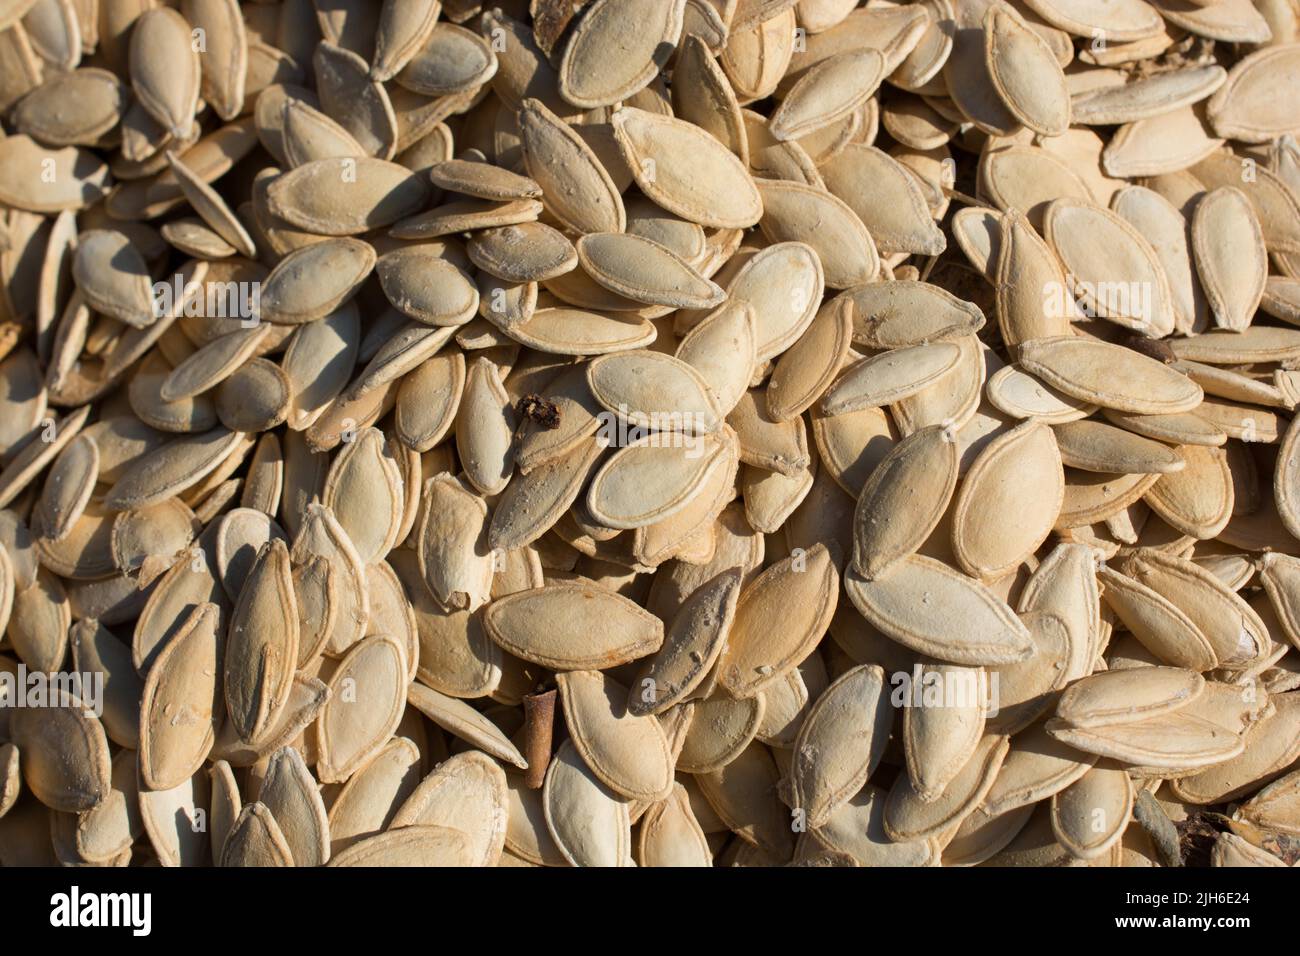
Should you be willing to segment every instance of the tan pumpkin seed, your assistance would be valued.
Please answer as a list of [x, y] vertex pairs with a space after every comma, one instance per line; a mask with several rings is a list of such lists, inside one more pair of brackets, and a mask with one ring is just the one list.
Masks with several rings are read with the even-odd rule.
[[[864, 579], [854, 570], [846, 574], [845, 587], [855, 606], [870, 623], [895, 640], [920, 653], [951, 662], [973, 666], [1006, 664], [1026, 659], [1033, 651], [1028, 632], [1007, 606], [983, 585], [922, 554], [902, 558], [891, 572], [871, 582]], [[966, 623], [958, 634], [945, 627], [951, 613]]]
[[1274, 713], [1261, 719], [1244, 733], [1245, 746], [1237, 755], [1200, 772], [1171, 781], [1171, 790], [1178, 799], [1196, 804], [1216, 803], [1235, 800], [1261, 782], [1271, 780], [1281, 775], [1300, 755], [1295, 734], [1300, 722], [1300, 696], [1289, 693], [1273, 696]]
[[473, 162], [462, 159], [450, 159], [434, 165], [430, 172], [430, 177], [435, 185], [447, 190], [478, 198], [502, 201], [531, 198], [536, 199], [543, 196], [542, 188], [532, 179], [484, 162]]
[[421, 571], [431, 593], [446, 609], [473, 611], [488, 601], [496, 561], [487, 544], [487, 506], [457, 479], [447, 473], [429, 479], [425, 486], [424, 494], [426, 511], [420, 528], [418, 553]]
[[260, 323], [219, 336], [195, 351], [166, 375], [159, 388], [159, 399], [164, 402], [173, 403], [195, 398], [226, 381], [245, 363], [270, 335], [272, 331], [270, 324]]
[[597, 671], [567, 671], [556, 675], [565, 715], [573, 744], [592, 773], [609, 788], [626, 798], [652, 801], [664, 798], [672, 787], [672, 756], [658, 720], [653, 715], [635, 715], [627, 709], [628, 690]]
[[139, 328], [152, 324], [156, 317], [152, 288], [147, 267], [142, 256], [125, 233], [107, 230], [89, 230], [79, 235], [72, 265], [72, 273], [81, 294], [92, 309]]
[[540, 589], [515, 593], [493, 601], [484, 613], [483, 625], [493, 641], [512, 654], [556, 670], [575, 670], [610, 667], [656, 652], [663, 643], [663, 623], [618, 594], [578, 583], [557, 582]]
[[394, 79], [402, 88], [428, 96], [443, 96], [474, 89], [484, 82], [492, 79], [498, 68], [498, 61], [490, 44], [469, 30], [451, 23], [435, 23], [421, 47], [414, 52], [394, 78], [381, 76], [389, 70], [379, 67], [372, 68], [372, 74], [379, 73], [374, 79]]
[[386, 296], [400, 312], [418, 321], [435, 326], [459, 326], [468, 321], [479, 308], [478, 292], [460, 268], [440, 255], [434, 246], [413, 246], [388, 252], [374, 264]]
[[270, 813], [276, 821], [296, 866], [321, 866], [330, 860], [330, 846], [327, 813], [317, 785], [300, 752], [292, 747], [283, 747], [270, 756], [258, 795], [258, 800]]
[[79, 857], [94, 862], [101, 862], [113, 859], [129, 850], [144, 830], [139, 808], [139, 795], [134, 752], [122, 749], [115, 756], [112, 763], [112, 789], [107, 799], [96, 808], [79, 815], [75, 831], [75, 845]]
[[1216, 324], [1222, 328], [1240, 331], [1249, 325], [1262, 297], [1267, 270], [1267, 253], [1259, 223], [1250, 203], [1241, 191], [1230, 187], [1221, 187], [1211, 191], [1197, 205], [1192, 221], [1192, 246], [1198, 273]]
[[1156, 513], [1175, 529], [1198, 538], [1211, 538], [1219, 534], [1231, 518], [1235, 497], [1227, 457], [1221, 449], [1190, 444], [1180, 449], [1179, 454], [1187, 465], [1184, 469], [1164, 476], [1147, 491], [1144, 498]]
[[1102, 855], [1123, 836], [1133, 810], [1134, 790], [1132, 781], [1124, 770], [1105, 767], [1093, 767], [1078, 780], [1052, 796], [1051, 807], [1052, 828], [1059, 842], [1077, 859], [1090, 860]]
[[171, 8], [155, 8], [142, 13], [132, 26], [130, 44], [130, 77], [136, 97], [151, 116], [177, 139], [184, 139], [189, 133], [199, 97], [201, 73], [200, 58], [192, 45], [190, 25], [182, 15]]
[[1100, 3], [1093, 0], [1033, 0], [1028, 6], [1048, 23], [1062, 30], [1081, 36], [1092, 36], [1095, 29], [1102, 29], [1112, 41], [1127, 42], [1141, 39], [1158, 33], [1161, 27], [1161, 20], [1154, 10], [1145, 4], [1128, 2], [1117, 4]]
[[608, 412], [626, 419], [629, 424], [658, 431], [678, 432], [687, 435], [702, 435], [715, 431], [721, 423], [722, 416], [710, 388], [695, 370], [679, 359], [651, 351], [633, 351], [598, 357], [587, 365], [586, 377], [591, 393]]
[[53, 75], [20, 101], [13, 114], [14, 125], [18, 130], [52, 146], [93, 146], [121, 120], [127, 106], [125, 85], [112, 73], [101, 68], [83, 68]]
[[242, 434], [218, 428], [201, 434], [179, 438], [143, 456], [125, 470], [109, 491], [104, 504], [114, 510], [125, 510], [144, 507], [186, 490], [217, 468], [243, 440]]
[[[976, 458], [955, 498], [953, 516], [953, 551], [960, 565], [971, 575], [989, 580], [1009, 572], [1036, 551], [1055, 525], [1063, 500], [1065, 484], [1060, 452], [1050, 427], [1031, 420], [996, 438]], [[1015, 508], [1020, 518], [1012, 530], [997, 517], [1010, 508]]]
[[690, 704], [690, 721], [681, 744], [677, 764], [678, 770], [697, 774], [718, 772], [740, 757], [755, 739], [766, 712], [766, 700], [763, 694], [738, 700], [716, 690], [708, 696]]
[[[939, 426], [922, 429], [895, 445], [871, 474], [860, 494], [853, 521], [854, 537], [853, 564], [866, 579], [874, 579], [921, 546], [941, 520], [949, 504], [958, 476], [957, 444]], [[918, 507], [917, 503], [927, 503], [930, 507]]]
[[344, 653], [363, 637], [369, 612], [364, 566], [351, 541], [330, 510], [316, 501], [308, 505], [291, 551], [291, 560], [296, 564], [303, 564], [315, 555], [329, 562], [334, 572], [334, 594], [338, 605], [333, 628], [329, 637], [329, 651], [338, 654]]
[[111, 791], [111, 762], [103, 726], [94, 714], [86, 709], [84, 704], [66, 691], [59, 691], [54, 700], [41, 707], [26, 706], [15, 709], [9, 718], [9, 736], [20, 753], [23, 778], [30, 792], [48, 808], [65, 812], [80, 812], [94, 809], [108, 799]]
[[934, 686], [956, 688], [951, 701], [944, 700], [944, 706], [929, 706], [915, 691], [904, 701], [903, 734], [907, 772], [913, 788], [921, 800], [932, 801], [940, 797], [947, 786], [972, 756], [985, 731], [985, 703], [990, 700], [986, 673], [981, 669], [936, 664], [914, 668], [913, 676], [924, 688], [933, 676]]
[[573, 270], [580, 259], [573, 246], [562, 233], [542, 223], [530, 222], [487, 230], [476, 235], [467, 245], [467, 253], [476, 266], [492, 275], [505, 280], [518, 283], [543, 281]]
[[262, 546], [274, 539], [285, 539], [285, 534], [271, 517], [262, 512], [246, 508], [237, 508], [224, 515], [215, 526], [215, 565], [226, 595], [233, 601], [238, 599], [241, 590]]
[[1278, 79], [1293, 74], [1296, 69], [1296, 52], [1288, 43], [1257, 49], [1236, 62], [1224, 83], [1210, 100], [1208, 112], [1217, 133], [1222, 136], [1251, 143], [1267, 141], [1282, 133], [1291, 131], [1295, 125], [1291, 120], [1291, 106], [1272, 94]]
[[1089, 340], [1079, 337], [1056, 337], [1026, 342], [1021, 346], [1020, 363], [1027, 370], [1068, 395], [1106, 407], [1142, 415], [1159, 415], [1190, 411], [1200, 404], [1203, 394], [1199, 386], [1153, 359], [1099, 340]]
[[846, 203], [860, 218], [878, 247], [884, 252], [907, 252], [936, 255], [944, 250], [946, 241], [932, 218], [920, 186], [903, 165], [881, 150], [862, 144], [849, 145], [820, 166], [827, 190]]
[[44, 534], [56, 540], [66, 536], [86, 508], [99, 475], [100, 454], [96, 442], [84, 432], [75, 437], [57, 457], [46, 479], [37, 508], [40, 525]]
[[270, 213], [296, 227], [323, 235], [338, 236], [354, 235], [392, 224], [418, 210], [428, 200], [429, 188], [425, 180], [404, 167], [372, 157], [335, 157], [306, 163], [276, 178], [266, 192]]
[[681, 784], [675, 784], [669, 797], [650, 807], [642, 817], [637, 846], [637, 858], [640, 865], [653, 867], [712, 866], [712, 855], [705, 835], [691, 808], [689, 797]]
[[215, 605], [206, 602], [194, 609], [158, 655], [146, 679], [141, 699], [140, 769], [142, 783], [151, 790], [170, 790], [181, 785], [200, 770], [214, 744], [216, 728], [221, 718], [221, 672], [225, 643], [224, 635], [219, 629], [219, 612]]
[[957, 365], [963, 355], [961, 349], [951, 342], [937, 342], [930, 344], [914, 345], [886, 352], [864, 359], [851, 365], [825, 394], [820, 407], [825, 414], [834, 416], [895, 403], [916, 394], [938, 380]]
[[4, 507], [15, 498], [77, 435], [85, 424], [91, 409], [87, 404], [56, 421], [51, 420], [42, 427], [42, 434], [34, 441], [27, 442], [18, 453], [9, 459], [0, 475], [0, 507]]
[[1133, 556], [1125, 569], [1131, 577], [1166, 597], [1196, 625], [1213, 645], [1221, 666], [1239, 666], [1257, 659], [1268, 645], [1266, 627], [1244, 600], [1195, 563], [1173, 556], [1149, 551]]
[[730, 301], [746, 301], [755, 311], [756, 360], [760, 362], [780, 355], [804, 332], [815, 316], [822, 297], [824, 278], [819, 254], [811, 245], [800, 242], [780, 242], [769, 246], [754, 256], [735, 277], [727, 288]]
[[261, 298], [262, 315], [266, 320], [282, 324], [301, 324], [321, 319], [337, 310], [354, 295], [376, 264], [375, 248], [363, 241], [344, 237], [320, 242], [295, 250], [283, 258], [267, 277]]
[[[1060, 258], [1076, 297], [1091, 312], [1118, 324], [1156, 337], [1169, 334], [1174, 326], [1173, 305], [1167, 277], [1151, 245], [1125, 220], [1113, 213], [1082, 202], [1060, 199], [1048, 206], [1045, 218], [1045, 237]], [[1129, 295], [1104, 293], [1103, 282], [1128, 284]], [[1079, 236], [1095, 237], [1095, 241], [1080, 244]]]
[[841, 853], [861, 866], [924, 866], [933, 864], [939, 860], [939, 842], [932, 838], [895, 844], [884, 832], [883, 819], [886, 791], [868, 785], [838, 811], [825, 826], [812, 833], [807, 847], [828, 847], [832, 852]]
[[600, 468], [590, 484], [586, 501], [590, 513], [606, 527], [622, 529], [638, 528], [664, 520], [686, 507], [705, 485], [705, 480], [730, 439], [720, 433], [702, 436], [667, 433], [667, 438], [653, 432], [616, 451]]
[[355, 549], [362, 564], [368, 564], [381, 559], [396, 544], [404, 505], [404, 493], [398, 468], [385, 444], [383, 433], [373, 428], [362, 429], [336, 456], [322, 488], [322, 504], [329, 508]]
[[[400, 720], [406, 699], [407, 665], [404, 648], [392, 637], [375, 635], [360, 641], [343, 659], [330, 682], [330, 696], [321, 711], [318, 738], [319, 757], [316, 772], [322, 783], [341, 782], [380, 751]], [[361, 701], [367, 702], [363, 708], [356, 705]]]
[[810, 709], [795, 741], [789, 788], [790, 799], [796, 810], [805, 810], [807, 826], [815, 829], [825, 826], [833, 815], [858, 791], [882, 758], [893, 716], [885, 691], [885, 673], [878, 665], [864, 665], [851, 669], [831, 684]]
[[[754, 696], [805, 659], [825, 631], [834, 612], [838, 590], [838, 574], [825, 546], [819, 544], [806, 553], [796, 554], [773, 565], [742, 591], [727, 646], [718, 662], [718, 682], [735, 697]], [[774, 633], [766, 624], [779, 607], [790, 622], [789, 627]]]
[[631, 866], [631, 844], [630, 817], [627, 803], [607, 788], [590, 772], [571, 741], [561, 746], [548, 769], [543, 795], [546, 827], [564, 858], [573, 866]]
[[772, 115], [769, 125], [772, 135], [779, 140], [796, 139], [829, 125], [858, 107], [875, 91], [885, 74], [885, 59], [878, 50], [867, 49], [836, 54], [820, 61], [803, 72]]
[[560, 96], [575, 106], [589, 109], [613, 104], [628, 99], [652, 80], [664, 66], [682, 31], [684, 0], [674, 0], [664, 3], [653, 0], [638, 0], [631, 6], [606, 0], [596, 0], [584, 13], [568, 39], [558, 66]]
[[47, 150], [25, 134], [12, 134], [0, 141], [0, 200], [10, 206], [35, 212], [49, 213], [86, 208], [105, 196], [110, 184], [109, 167], [89, 151], [75, 146]]
[[[1052, 426], [1076, 421], [1096, 411], [1097, 407], [1070, 397], [1044, 384], [1014, 365], [1009, 365], [990, 376], [987, 385], [987, 396], [991, 404], [1006, 414], [1021, 419], [1036, 419]], [[1058, 445], [1062, 447], [1063, 458], [1065, 453], [1061, 436], [1058, 432]]]
[[461, 831], [437, 825], [419, 825], [393, 830], [370, 837], [355, 844], [331, 860], [329, 865], [336, 867], [415, 867], [464, 866], [473, 865], [476, 859], [468, 837]]
[[1161, 661], [1199, 671], [1209, 670], [1217, 665], [1217, 653], [1199, 627], [1170, 601], [1152, 589], [1110, 568], [1103, 568], [1097, 573], [1105, 586], [1103, 596], [1108, 606], [1140, 642]]
[[755, 312], [747, 303], [737, 302], [722, 306], [683, 337], [676, 350], [675, 356], [696, 370], [707, 383], [722, 414], [727, 415], [741, 402], [753, 375], [755, 348]]
[[370, 155], [385, 160], [391, 159], [397, 148], [397, 120], [385, 86], [371, 78], [369, 65], [364, 58], [353, 51], [328, 42], [318, 44], [312, 58], [318, 91], [324, 111], [340, 123]]
[[707, 309], [721, 304], [724, 298], [723, 290], [702, 276], [670, 249], [654, 241], [631, 234], [613, 233], [593, 233], [581, 237], [577, 243], [578, 263], [600, 285], [634, 301], [681, 308]]
[[856, 213], [846, 203], [822, 189], [794, 182], [770, 180], [758, 180], [758, 190], [763, 205], [760, 227], [771, 243], [799, 242], [811, 247], [817, 255], [824, 271], [825, 283], [830, 288], [843, 289], [874, 280], [879, 270], [879, 256], [871, 236]]
[[173, 867], [201, 866], [207, 860], [210, 839], [205, 827], [198, 824], [211, 806], [211, 785], [207, 773], [199, 773], [175, 787], [167, 790], [140, 790], [141, 815], [150, 843], [162, 865]]
[[745, 163], [749, 158], [748, 141], [736, 95], [705, 40], [697, 33], [685, 28], [674, 66], [674, 82], [671, 89], [674, 115], [704, 129], [725, 145]]
[[263, 740], [276, 725], [289, 698], [292, 678], [298, 659], [299, 621], [287, 546], [283, 540], [275, 539], [259, 550], [256, 560], [246, 577], [230, 619], [225, 656], [223, 685], [228, 715], [242, 741], [252, 743]]
[[380, 753], [358, 770], [343, 787], [331, 805], [328, 820], [332, 854], [337, 855], [355, 843], [388, 829], [399, 807], [411, 795], [418, 783], [420, 755], [416, 746], [409, 739], [398, 736], [389, 741]]
[[984, 316], [974, 304], [958, 298], [940, 287], [922, 282], [897, 279], [891, 282], [877, 282], [851, 289], [844, 294], [854, 302], [854, 344], [873, 349], [891, 350], [924, 344], [931, 341], [959, 339], [964, 334], [978, 332], [984, 326]]
[[1076, 122], [1092, 125], [1106, 125], [1128, 123], [1160, 115], [1205, 99], [1222, 86], [1227, 75], [1221, 66], [1210, 65], [1177, 70], [1137, 79], [1125, 84], [1100, 89], [1077, 96], [1073, 103]]
[[1174, 326], [1182, 333], [1203, 330], [1209, 319], [1204, 294], [1192, 263], [1192, 256], [1188, 241], [1187, 219], [1163, 196], [1142, 186], [1127, 186], [1112, 198], [1112, 208], [1148, 238], [1169, 279], [1170, 292], [1174, 298]]
[[527, 769], [528, 763], [510, 741], [495, 724], [464, 702], [437, 692], [418, 683], [412, 683], [407, 690], [409, 703], [440, 727], [494, 756], [521, 769]]
[[374, 39], [374, 53], [370, 75], [375, 81], [384, 82], [390, 80], [421, 50], [436, 28], [440, 5], [434, 0], [421, 0], [415, 3], [385, 3], [381, 9]]
[[663, 648], [643, 665], [629, 692], [627, 710], [633, 714], [661, 714], [682, 701], [704, 682], [721, 652], [732, 626], [742, 578], [738, 569], [728, 569], [703, 584], [690, 595], [677, 612], [667, 630]]
[[1211, 866], [1220, 867], [1287, 867], [1286, 863], [1276, 855], [1254, 845], [1245, 838], [1230, 832], [1224, 832], [1219, 834], [1211, 854]]
[[256, 256], [256, 249], [248, 232], [217, 191], [197, 176], [172, 152], [167, 151], [167, 157], [171, 170], [176, 177], [186, 198], [207, 224], [241, 254], [250, 258]]
[[471, 751], [454, 756], [443, 762], [436, 771], [424, 779], [397, 811], [391, 825], [394, 829], [416, 825], [437, 824], [462, 832], [469, 839], [478, 865], [494, 866], [500, 858], [507, 836], [508, 803], [507, 798], [507, 777], [496, 763], [481, 753]]
[[691, 124], [625, 106], [614, 113], [612, 120], [619, 149], [642, 191], [662, 207], [690, 221], [712, 228], [743, 228], [754, 225], [762, 216], [764, 203], [752, 179], [737, 157], [705, 132]]
[[746, 841], [782, 860], [788, 859], [793, 847], [789, 814], [774, 793], [780, 774], [770, 751], [761, 744], [752, 743], [722, 769], [698, 776], [696, 780], [709, 805], [726, 824]]
[[938, 799], [925, 803], [912, 786], [908, 776], [900, 774], [890, 791], [885, 804], [883, 823], [886, 834], [897, 843], [920, 839], [940, 833], [956, 824], [980, 804], [993, 785], [1009, 748], [1009, 739], [992, 733], [983, 737], [970, 758]]
[[988, 75], [998, 95], [1016, 119], [1044, 137], [1060, 135], [1071, 125], [1071, 105], [1063, 73], [1050, 47], [1010, 5], [993, 4], [984, 16], [985, 52]]
[[565, 225], [577, 232], [622, 232], [626, 224], [626, 216], [622, 199], [601, 161], [582, 138], [537, 99], [524, 100], [518, 119], [524, 159], [530, 177], [542, 187], [546, 208]]
[[794, 419], [821, 397], [837, 374], [849, 349], [853, 325], [853, 310], [851, 300], [833, 300], [823, 308], [802, 336], [785, 353], [777, 363], [770, 377], [766, 394], [767, 411], [774, 420], [781, 422]]
[[602, 452], [598, 442], [585, 442], [555, 458], [544, 462], [512, 480], [495, 504], [488, 534], [489, 545], [494, 549], [508, 550], [534, 542], [553, 526], [576, 501]]
[[222, 853], [217, 865], [224, 867], [290, 867], [295, 865], [291, 851], [282, 831], [271, 812], [260, 801], [243, 806], [223, 846]]
[[1071, 685], [1060, 697], [1055, 711], [1059, 719], [1077, 728], [1086, 729], [1134, 722], [1170, 714], [1192, 704], [1206, 688], [1205, 680], [1195, 672], [1180, 668], [1158, 666], [1108, 671], [1094, 674]]
[[1223, 146], [1223, 140], [1214, 137], [1206, 121], [1203, 104], [1196, 104], [1127, 124], [1119, 129], [1107, 145], [1103, 155], [1103, 170], [1111, 176], [1126, 177], [1148, 174], [1154, 175], [1177, 172], [1205, 159]]
[[1263, 361], [1280, 362], [1300, 357], [1300, 330], [1253, 325], [1240, 332], [1229, 331], [1213, 332], [1183, 340], [1173, 340], [1172, 347], [1176, 358], [1220, 365], [1245, 364]]
[[1247, 820], [1259, 826], [1282, 830], [1294, 834], [1296, 829], [1295, 810], [1297, 774], [1293, 772], [1265, 787], [1241, 807], [1241, 815]]
[[502, 383], [499, 370], [487, 358], [479, 358], [469, 369], [461, 402], [456, 414], [456, 448], [467, 477], [474, 488], [487, 494], [496, 494], [504, 489], [514, 468], [514, 435], [516, 428], [516, 414]]
[[1053, 736], [1077, 749], [1117, 761], [1146, 767], [1188, 770], [1223, 762], [1240, 753], [1243, 748], [1243, 740], [1221, 727], [1195, 716], [1175, 712], [1136, 722], [1085, 729], [1072, 727], [1054, 718], [1048, 722], [1047, 729]]

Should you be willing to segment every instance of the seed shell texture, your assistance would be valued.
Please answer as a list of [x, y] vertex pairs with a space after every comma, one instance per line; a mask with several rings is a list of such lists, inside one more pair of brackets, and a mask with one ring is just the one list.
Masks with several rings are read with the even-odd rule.
[[705, 132], [692, 124], [626, 106], [614, 112], [612, 120], [616, 142], [624, 160], [631, 169], [638, 185], [648, 197], [669, 211], [705, 227], [722, 228], [745, 228], [756, 224], [763, 215], [763, 201], [753, 180], [738, 158]]
[[893, 718], [883, 669], [876, 665], [861, 665], [850, 670], [830, 684], [809, 710], [795, 741], [789, 788], [792, 804], [806, 812], [808, 827], [821, 828], [860, 789], [883, 756]]
[[573, 743], [569, 741], [562, 745], [554, 757], [547, 772], [543, 794], [547, 830], [564, 857], [572, 866], [597, 867], [631, 866], [631, 827], [628, 803], [600, 782], [586, 765]]
[[607, 787], [628, 799], [654, 802], [667, 796], [672, 786], [672, 755], [658, 719], [651, 715], [634, 715], [627, 710], [627, 689], [598, 671], [564, 671], [556, 676], [572, 742], [587, 766]]
[[[751, 582], [741, 593], [727, 644], [718, 663], [718, 683], [736, 698], [753, 696], [782, 677], [805, 659], [825, 632], [834, 613], [839, 591], [839, 577], [827, 547], [819, 544], [805, 553], [795, 554], [771, 566]], [[774, 631], [767, 625], [779, 613], [789, 626]]]
[[557, 670], [572, 670], [611, 667], [656, 652], [663, 642], [663, 623], [620, 595], [603, 589], [574, 583], [555, 583], [536, 590], [520, 592], [492, 601], [484, 615], [484, 624], [489, 636], [504, 649], [517, 656]]
[[615, 0], [597, 0], [583, 12], [567, 42], [559, 66], [559, 94], [574, 106], [589, 109], [611, 105], [630, 98], [650, 83], [665, 65], [682, 32], [685, 0], [636, 0], [620, 3]]
[[845, 576], [845, 588], [851, 600], [867, 621], [904, 646], [944, 661], [972, 666], [1008, 664], [1024, 660], [1033, 654], [1033, 643], [1028, 631], [1004, 601], [981, 583], [932, 558], [917, 553], [901, 559], [891, 571], [871, 582], [852, 569]]

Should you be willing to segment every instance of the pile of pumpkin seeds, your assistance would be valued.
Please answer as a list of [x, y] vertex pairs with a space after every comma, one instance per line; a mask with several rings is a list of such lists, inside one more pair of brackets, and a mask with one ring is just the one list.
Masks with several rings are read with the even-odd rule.
[[1289, 0], [274, 0], [2, 0], [0, 26], [0, 865], [1182, 866], [1193, 841], [1214, 865], [1289, 866], [1300, 853], [1300, 310], [1300, 11]]

